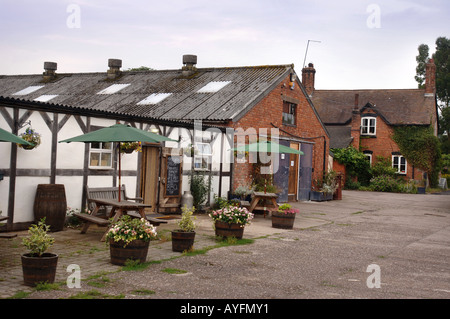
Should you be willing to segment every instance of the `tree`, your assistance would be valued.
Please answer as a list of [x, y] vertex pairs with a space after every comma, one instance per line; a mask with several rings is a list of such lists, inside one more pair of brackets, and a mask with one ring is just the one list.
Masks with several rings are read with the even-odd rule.
[[416, 56], [416, 61], [417, 63], [415, 80], [418, 82], [418, 88], [423, 90], [424, 86], [426, 71], [426, 63], [428, 62], [429, 56], [429, 49], [428, 45], [424, 44], [420, 44], [418, 48], [419, 53], [420, 54]]
[[442, 103], [442, 107], [449, 107], [450, 99], [450, 39], [443, 37], [439, 37], [436, 41], [436, 52], [432, 55], [435, 61], [436, 67], [436, 93], [438, 100]]

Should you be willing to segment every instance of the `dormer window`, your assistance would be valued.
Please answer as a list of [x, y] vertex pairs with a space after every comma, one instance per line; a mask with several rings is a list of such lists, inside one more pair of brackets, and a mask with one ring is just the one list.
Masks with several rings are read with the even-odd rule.
[[375, 136], [376, 134], [376, 117], [362, 117], [361, 120], [361, 135], [366, 135]]

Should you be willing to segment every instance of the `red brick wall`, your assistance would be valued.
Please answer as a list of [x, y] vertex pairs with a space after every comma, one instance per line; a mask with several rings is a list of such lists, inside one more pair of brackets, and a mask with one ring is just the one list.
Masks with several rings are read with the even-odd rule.
[[[324, 157], [324, 139], [326, 143], [325, 168], [328, 167], [329, 139], [320, 122], [307, 100], [297, 82], [292, 91], [289, 86], [289, 75], [283, 81], [255, 106], [242, 118], [238, 121], [231, 124], [234, 129], [241, 128], [246, 131], [249, 128], [256, 128], [256, 132], [260, 128], [267, 128], [267, 134], [270, 134], [270, 129], [278, 127], [280, 136], [286, 136], [302, 138], [308, 141], [315, 142], [313, 150], [313, 169], [314, 167], [313, 180], [321, 178], [323, 173]], [[233, 174], [233, 190], [240, 185], [245, 185], [250, 183], [252, 179], [251, 172], [251, 164], [247, 163], [235, 163]], [[282, 95], [298, 100], [295, 126], [282, 125], [283, 100]]]

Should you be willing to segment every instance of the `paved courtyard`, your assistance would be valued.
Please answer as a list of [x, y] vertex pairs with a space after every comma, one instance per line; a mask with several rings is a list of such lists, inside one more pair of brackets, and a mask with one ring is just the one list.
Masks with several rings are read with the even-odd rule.
[[[301, 202], [292, 204], [302, 212], [297, 216], [293, 231], [272, 228], [270, 218], [257, 215], [252, 224], [245, 229], [244, 238], [254, 239], [254, 243], [212, 249], [195, 256], [186, 256], [171, 251], [171, 242], [167, 240], [169, 231], [176, 227], [176, 220], [169, 220], [168, 224], [159, 226], [158, 230], [163, 239], [151, 243], [147, 261], [163, 261], [150, 264], [146, 269], [138, 271], [121, 271], [120, 267], [109, 264], [109, 249], [100, 239], [105, 228], [90, 228], [87, 234], [80, 234], [79, 230], [68, 229], [53, 234], [57, 241], [50, 251], [57, 252], [60, 256], [56, 281], [63, 283], [58, 290], [37, 291], [23, 285], [19, 255], [25, 251], [20, 243], [26, 232], [18, 232], [17, 238], [0, 240], [0, 298], [7, 298], [22, 292], [30, 292], [25, 298], [40, 299], [65, 298], [95, 292], [106, 298], [116, 297], [130, 299], [146, 298], [159, 299], [232, 299], [236, 298], [267, 299], [329, 299], [344, 298], [397, 299], [401, 298], [450, 299], [450, 195], [417, 195], [368, 192], [343, 191], [343, 200], [326, 202]], [[216, 245], [211, 221], [207, 215], [199, 215], [195, 250]], [[80, 266], [82, 279], [81, 288], [68, 288], [65, 284], [68, 274], [66, 267], [72, 263]]]

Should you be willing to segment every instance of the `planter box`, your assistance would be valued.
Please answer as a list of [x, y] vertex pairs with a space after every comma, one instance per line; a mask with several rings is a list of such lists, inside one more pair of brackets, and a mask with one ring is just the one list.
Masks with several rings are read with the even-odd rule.
[[333, 199], [333, 194], [329, 193], [319, 192], [315, 191], [311, 191], [310, 194], [310, 200], [313, 201], [320, 201], [318, 202], [324, 201], [328, 201]]

